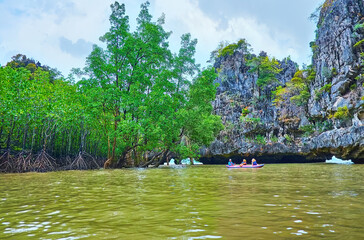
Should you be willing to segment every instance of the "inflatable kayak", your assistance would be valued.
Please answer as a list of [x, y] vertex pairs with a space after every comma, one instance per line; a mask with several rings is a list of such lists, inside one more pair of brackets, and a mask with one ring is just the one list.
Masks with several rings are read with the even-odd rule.
[[226, 165], [226, 167], [231, 168], [261, 168], [265, 165], [263, 164], [259, 164], [261, 165], [241, 165], [243, 166], [237, 165], [231, 165], [233, 166]]

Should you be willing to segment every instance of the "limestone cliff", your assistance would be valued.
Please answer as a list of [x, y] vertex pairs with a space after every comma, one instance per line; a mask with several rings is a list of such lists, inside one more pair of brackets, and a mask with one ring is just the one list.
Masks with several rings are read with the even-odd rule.
[[[252, 67], [249, 61], [257, 56], [250, 54], [246, 47], [236, 45], [230, 53], [220, 54], [215, 58], [215, 67], [220, 72], [217, 81], [220, 85], [213, 105], [216, 114], [221, 115], [225, 128], [211, 145], [201, 151], [204, 161], [224, 162], [226, 158], [259, 157], [263, 161], [288, 162], [325, 160], [333, 155], [346, 159], [350, 158], [357, 162], [364, 162], [364, 73], [363, 69], [364, 53], [364, 0], [328, 0], [322, 5], [318, 22], [316, 40], [310, 43], [313, 51], [312, 64], [309, 69], [297, 72], [297, 65], [289, 59], [285, 59], [279, 62], [280, 71], [274, 75], [276, 80], [264, 86], [258, 84], [259, 73], [252, 71]], [[277, 93], [273, 92], [280, 85], [281, 99], [277, 99]], [[259, 55], [264, 57], [266, 52]]]

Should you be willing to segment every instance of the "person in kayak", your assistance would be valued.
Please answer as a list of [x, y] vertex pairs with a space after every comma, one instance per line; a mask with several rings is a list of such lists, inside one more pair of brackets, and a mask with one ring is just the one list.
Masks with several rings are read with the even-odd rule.
[[256, 159], [255, 160], [253, 157], [252, 162], [253, 167], [254, 165], [258, 165]]
[[229, 166], [233, 166], [234, 164], [230, 158], [228, 164]]
[[243, 161], [240, 165], [241, 168], [243, 165], [247, 165], [246, 160], [247, 159], [243, 159]]

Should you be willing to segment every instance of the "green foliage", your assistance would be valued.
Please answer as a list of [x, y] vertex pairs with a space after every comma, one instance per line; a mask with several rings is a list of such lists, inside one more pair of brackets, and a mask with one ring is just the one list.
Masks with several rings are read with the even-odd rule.
[[364, 23], [359, 24], [361, 23], [357, 23], [354, 27], [354, 31], [355, 31], [359, 29], [364, 28]]
[[326, 67], [323, 67], [322, 70], [322, 74], [325, 78], [330, 79], [333, 77], [332, 71], [328, 70], [330, 69]]
[[324, 86], [320, 88], [320, 91], [325, 92], [326, 92], [330, 93], [331, 91], [332, 84], [330, 82], [329, 84], [325, 84]]
[[355, 90], [357, 87], [357, 83], [356, 85], [355, 83], [351, 85], [350, 88], [351, 91]]
[[272, 91], [272, 93], [274, 97], [273, 103], [275, 104], [275, 105], [280, 103], [283, 102], [288, 89], [286, 87], [278, 86], [275, 91]]
[[280, 66], [279, 62], [274, 58], [270, 59], [269, 58], [268, 56], [259, 56], [253, 58], [247, 62], [247, 64], [250, 68], [249, 72], [254, 72], [258, 74], [257, 85], [262, 89], [269, 85], [278, 81], [276, 77], [276, 75], [282, 71], [283, 70], [279, 68]]
[[313, 82], [311, 81], [315, 80], [316, 75], [316, 71], [315, 71], [312, 69], [309, 70], [309, 75], [307, 79], [310, 81], [308, 82]]
[[337, 72], [336, 68], [332, 68], [331, 73], [332, 76], [337, 76], [338, 73]]
[[291, 136], [287, 134], [284, 135], [284, 136], [287, 142], [291, 143], [292, 141], [293, 143], [293, 140]]
[[245, 117], [241, 116], [240, 119], [242, 122], [257, 124], [261, 122], [261, 119], [259, 118], [249, 117]]
[[310, 94], [307, 89], [306, 91], [306, 89], [299, 92], [301, 93], [290, 98], [291, 101], [298, 106], [303, 106], [307, 104], [307, 102], [309, 99], [311, 95]]
[[347, 106], [343, 106], [345, 107], [338, 107], [338, 110], [334, 113], [333, 118], [343, 120], [348, 119], [350, 118], [350, 114]]
[[313, 72], [315, 72], [310, 69], [306, 70], [300, 70], [295, 73], [293, 79], [292, 77], [291, 81], [286, 84], [286, 87], [278, 86], [275, 91], [272, 92], [274, 98], [273, 102], [276, 106], [277, 105], [281, 104], [286, 101], [289, 101], [293, 103], [298, 106], [304, 106], [307, 104], [308, 100], [311, 96], [309, 92], [308, 86], [311, 81], [309, 78], [305, 78], [304, 75], [304, 71], [309, 71], [310, 75], [310, 77]]
[[304, 125], [306, 126], [302, 126], [298, 129], [303, 132], [304, 132], [303, 136], [305, 137], [309, 137], [310, 136], [314, 133], [315, 129], [313, 125]]
[[313, 42], [310, 42], [310, 47], [313, 54], [313, 58], [317, 58], [316, 57], [318, 53], [318, 46], [315, 41], [311, 41]]
[[50, 67], [46, 65], [43, 65], [33, 59], [28, 58], [26, 55], [20, 54], [18, 54], [12, 57], [12, 61], [8, 62], [6, 66], [13, 68], [25, 68], [31, 72], [33, 74], [35, 73], [38, 68], [40, 68], [44, 71], [49, 73], [50, 80], [48, 81], [52, 82], [57, 79], [62, 77], [61, 73], [56, 69]]
[[149, 2], [142, 4], [140, 13], [137, 19], [136, 30], [130, 31], [129, 17], [125, 15], [125, 5], [117, 2], [111, 5], [110, 28], [100, 39], [105, 47], [95, 46], [87, 59], [84, 71], [74, 71], [81, 80], [75, 84], [74, 75], [67, 78], [52, 78], [51, 71], [45, 70], [22, 55], [17, 56], [8, 66], [0, 68], [0, 147], [10, 150], [20, 149], [33, 151], [48, 150], [56, 157], [69, 158], [87, 152], [94, 156], [113, 161], [121, 166], [127, 165], [126, 158], [133, 158], [136, 165], [141, 158], [152, 152], [166, 154], [172, 152], [179, 154], [183, 157], [197, 157], [200, 147], [209, 144], [223, 127], [220, 116], [213, 115], [213, 108], [211, 104], [215, 97], [217, 85], [213, 83], [217, 76], [214, 68], [210, 67], [203, 71], [195, 63], [194, 57], [197, 40], [186, 34], [181, 37], [181, 46], [178, 54], [173, 54], [168, 47], [168, 39], [171, 33], [165, 31], [162, 26], [164, 22], [163, 16], [154, 22], [149, 12]]
[[242, 117], [246, 117], [250, 112], [248, 108], [246, 106], [242, 111]]
[[272, 138], [271, 136], [271, 140], [273, 143], [277, 143], [278, 141], [278, 137], [274, 136]]
[[353, 47], [355, 48], [359, 47], [364, 43], [364, 39], [361, 40], [356, 43], [355, 43]]
[[218, 57], [220, 57], [229, 56], [233, 54], [234, 52], [238, 47], [238, 45], [236, 44], [230, 44], [226, 46], [219, 51], [219, 53]]
[[266, 140], [264, 136], [260, 135], [257, 135], [255, 139], [255, 140], [258, 144], [265, 145], [266, 144]]
[[220, 43], [220, 45], [217, 50], [217, 57], [223, 57], [233, 55], [234, 51], [238, 49], [242, 49], [244, 53], [249, 53], [250, 51], [250, 45], [245, 39], [241, 39], [236, 43], [228, 44]]
[[331, 91], [332, 84], [330, 82], [329, 84], [325, 84], [324, 86], [319, 89], [316, 89], [315, 92], [315, 100], [318, 100], [324, 92], [330, 93]]

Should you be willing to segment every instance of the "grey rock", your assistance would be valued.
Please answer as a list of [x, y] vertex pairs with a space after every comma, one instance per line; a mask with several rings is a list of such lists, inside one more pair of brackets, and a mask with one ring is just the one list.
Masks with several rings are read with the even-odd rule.
[[[257, 74], [249, 72], [249, 68], [244, 57], [246, 53], [238, 48], [232, 56], [227, 56], [216, 59], [214, 67], [219, 69], [219, 76], [215, 81], [220, 84], [217, 90], [216, 98], [213, 102], [214, 112], [222, 117], [223, 122], [226, 127], [211, 145], [201, 150], [202, 156], [207, 157], [220, 156], [227, 157], [235, 155], [252, 156], [274, 156], [283, 157], [289, 155], [302, 156], [308, 159], [324, 159], [333, 155], [346, 159], [350, 158], [364, 161], [364, 101], [360, 99], [364, 94], [364, 88], [361, 84], [353, 85], [357, 83], [356, 77], [363, 72], [360, 56], [364, 49], [360, 48], [353, 48], [354, 44], [364, 37], [364, 29], [354, 29], [355, 24], [364, 22], [361, 18], [364, 14], [364, 0], [336, 0], [323, 11], [321, 11], [315, 43], [318, 47], [313, 55], [312, 63], [316, 72], [316, 76], [309, 86], [311, 95], [307, 106], [297, 106], [293, 104], [273, 105], [271, 100], [261, 98], [261, 93], [257, 85]], [[276, 76], [279, 82], [267, 90], [272, 91], [279, 85], [285, 85], [293, 76], [297, 69], [297, 64], [286, 58], [280, 64], [282, 71]], [[351, 119], [328, 119], [338, 108], [348, 106]], [[241, 122], [242, 111], [246, 107], [250, 112], [247, 117], [261, 119], [261, 122]], [[305, 135], [301, 128], [315, 124], [315, 131], [309, 136]], [[330, 91], [321, 91], [327, 88], [328, 84], [332, 84]], [[259, 143], [257, 136], [265, 141]], [[263, 51], [260, 55], [267, 55]], [[315, 95], [319, 91], [319, 98]]]

